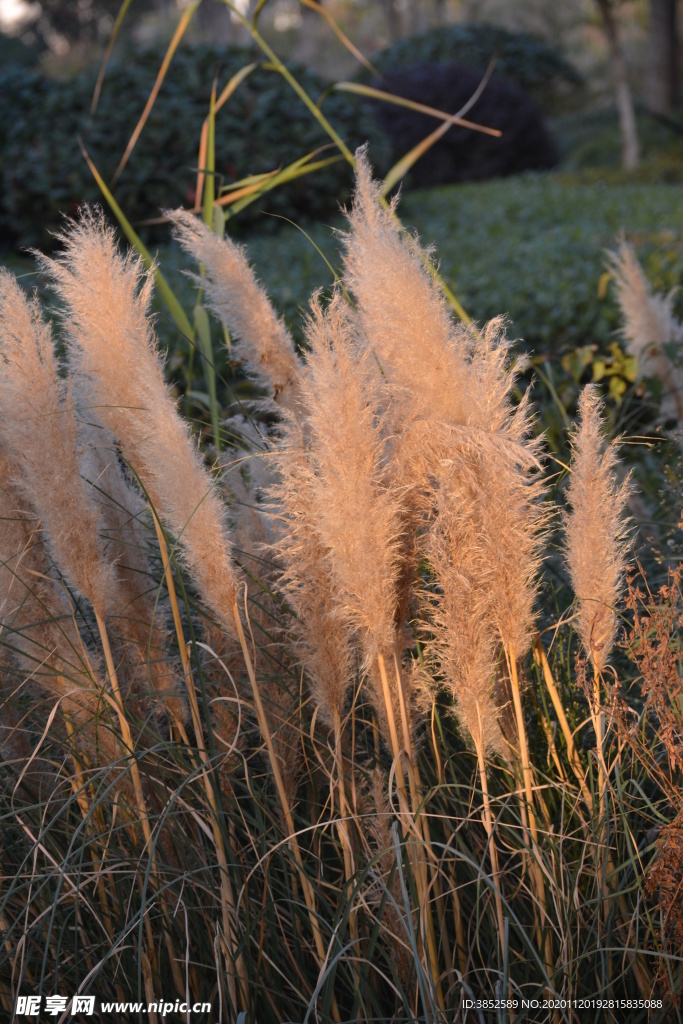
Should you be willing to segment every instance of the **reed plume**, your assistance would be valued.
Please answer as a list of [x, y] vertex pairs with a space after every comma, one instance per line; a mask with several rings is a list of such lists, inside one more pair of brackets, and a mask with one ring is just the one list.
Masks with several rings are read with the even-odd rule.
[[122, 448], [123, 455], [139, 476], [157, 514], [181, 540], [186, 562], [203, 598], [229, 631], [235, 627], [233, 609], [238, 580], [232, 561], [225, 510], [188, 428], [180, 416], [165, 380], [149, 310], [153, 280], [136, 257], [118, 253], [114, 232], [96, 211], [86, 211], [60, 238], [64, 250], [54, 259], [41, 260], [66, 308], [70, 362], [86, 380], [101, 420]]
[[478, 382], [477, 425], [482, 432], [474, 431], [471, 443], [463, 449], [475, 472], [470, 478], [470, 500], [476, 503], [480, 545], [484, 547], [493, 624], [504, 646], [520, 659], [530, 646], [534, 626], [536, 594], [542, 559], [541, 552], [549, 510], [541, 501], [544, 490], [541, 472], [542, 440], [534, 437], [528, 390], [517, 404], [512, 403], [512, 394], [526, 361], [520, 359], [513, 366], [504, 332], [504, 318], [496, 318], [477, 334], [472, 351], [472, 376]]
[[504, 335], [505, 318], [496, 318], [482, 331], [454, 322], [442, 292], [428, 270], [429, 252], [421, 249], [417, 239], [409, 239], [398, 225], [393, 210], [381, 207], [379, 184], [373, 182], [367, 159], [362, 151], [357, 154], [356, 190], [345, 242], [345, 280], [357, 303], [360, 340], [372, 353], [387, 383], [385, 403], [391, 424], [392, 471], [404, 490], [405, 542], [401, 563], [400, 602], [403, 616], [409, 606], [419, 554], [410, 540], [421, 532], [431, 513], [434, 479], [442, 476], [440, 465], [459, 458], [463, 451], [481, 451], [482, 447], [500, 451], [500, 463], [522, 466], [524, 473], [537, 464], [537, 452], [530, 443], [527, 400], [513, 408], [510, 397], [524, 360], [510, 369], [509, 348]]
[[59, 585], [50, 575], [49, 560], [37, 513], [27, 502], [24, 492], [17, 484], [18, 468], [11, 463], [0, 448], [0, 641], [7, 655], [22, 672], [30, 687], [38, 687], [51, 697], [59, 699], [74, 724], [79, 742], [92, 756], [111, 763], [119, 758], [121, 753], [113, 736], [106, 703], [102, 699], [102, 685], [93, 671], [92, 660], [82, 642], [69, 609], [59, 594]]
[[431, 660], [437, 663], [445, 684], [451, 693], [458, 718], [478, 750], [480, 744], [485, 752], [505, 752], [499, 721], [501, 712], [494, 698], [494, 685], [497, 671], [496, 636], [492, 621], [490, 569], [486, 551], [482, 544], [475, 496], [479, 476], [463, 460], [453, 472], [460, 486], [442, 486], [437, 493], [437, 513], [424, 545], [438, 587], [429, 597], [429, 612], [434, 634], [427, 647]]
[[632, 246], [622, 239], [617, 251], [608, 253], [608, 265], [616, 285], [616, 292], [623, 319], [621, 333], [629, 353], [637, 360], [640, 373], [659, 379], [662, 385], [660, 410], [663, 421], [674, 420], [683, 425], [683, 369], [672, 360], [671, 348], [678, 349], [683, 341], [683, 325], [674, 314], [674, 292], [664, 295], [654, 294], [639, 263]]
[[[369, 360], [354, 345], [352, 328], [341, 295], [337, 293], [325, 313], [315, 297], [305, 331], [310, 350], [307, 363], [308, 374], [302, 388], [303, 427], [309, 448], [311, 513], [317, 534], [326, 550], [326, 563], [335, 588], [338, 611], [350, 629], [358, 632], [365, 669], [392, 652], [396, 636], [395, 623], [401, 523], [401, 505], [396, 487], [391, 487], [384, 463], [385, 447], [383, 418], [376, 412], [382, 405], [381, 384]], [[383, 692], [375, 688], [375, 704], [386, 731], [388, 709]], [[398, 694], [394, 687], [392, 702], [398, 711]]]
[[[0, 438], [16, 468], [15, 479], [27, 500], [38, 514], [56, 565], [69, 584], [89, 601], [94, 611], [107, 662], [107, 668], [126, 744], [132, 751], [133, 741], [122, 701], [104, 621], [115, 607], [123, 603], [118, 595], [118, 584], [113, 565], [105, 558], [98, 532], [97, 512], [91, 500], [90, 489], [80, 475], [78, 422], [66, 386], [60, 377], [50, 329], [41, 318], [36, 300], [29, 301], [13, 277], [5, 273], [0, 276], [0, 356], [4, 363], [0, 386]], [[140, 809], [143, 803], [137, 764], [131, 766]]]
[[104, 557], [98, 534], [97, 515], [80, 474], [78, 426], [64, 381], [60, 376], [50, 328], [43, 320], [36, 300], [29, 300], [13, 277], [5, 271], [0, 273], [0, 358], [3, 364], [0, 379], [0, 438], [17, 466], [16, 480], [26, 498], [37, 511], [54, 559], [71, 586], [90, 601], [103, 617], [110, 610], [115, 582], [114, 568]]
[[576, 628], [585, 651], [598, 673], [603, 670], [609, 659], [618, 631], [616, 609], [623, 589], [625, 572], [628, 562], [628, 531], [624, 513], [630, 489], [629, 477], [619, 485], [616, 473], [618, 462], [615, 445], [606, 443], [602, 421], [603, 404], [596, 385], [589, 384], [584, 387], [579, 400], [580, 423], [571, 436], [572, 453], [571, 476], [566, 498], [572, 509], [565, 516], [566, 559], [573, 588], [578, 604]]
[[464, 422], [467, 417], [467, 331], [455, 326], [443, 294], [432, 278], [426, 264], [430, 254], [420, 249], [417, 239], [411, 239], [400, 229], [394, 215], [395, 201], [388, 210], [380, 204], [380, 184], [373, 181], [371, 169], [364, 149], [356, 152], [356, 182], [353, 206], [348, 214], [350, 231], [342, 235], [344, 246], [345, 282], [357, 305], [360, 339], [373, 353], [389, 385], [396, 393], [396, 418], [439, 420], [445, 422]]
[[328, 561], [328, 550], [317, 530], [313, 489], [315, 482], [300, 427], [290, 418], [284, 428], [277, 454], [280, 483], [270, 491], [274, 513], [282, 524], [282, 533], [273, 548], [280, 569], [279, 588], [295, 615], [291, 628], [294, 655], [305, 670], [313, 698], [324, 722], [333, 728], [342, 717], [344, 703], [352, 681], [354, 664], [353, 632], [340, 612], [335, 599], [335, 583]]
[[248, 374], [262, 386], [278, 405], [295, 412], [297, 390], [303, 371], [290, 334], [282, 320], [276, 314], [263, 287], [258, 281], [248, 260], [246, 249], [225, 237], [220, 238], [198, 218], [183, 209], [168, 214], [175, 227], [175, 235], [181, 245], [205, 271], [205, 276], [195, 277], [197, 284], [205, 289], [208, 306], [236, 340], [235, 353], [244, 364]]

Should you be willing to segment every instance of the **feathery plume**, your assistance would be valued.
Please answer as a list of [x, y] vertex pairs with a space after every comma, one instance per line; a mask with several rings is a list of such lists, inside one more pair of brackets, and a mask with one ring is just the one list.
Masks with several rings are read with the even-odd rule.
[[332, 728], [341, 717], [343, 707], [351, 682], [354, 664], [352, 644], [352, 631], [337, 607], [335, 599], [335, 584], [328, 562], [328, 550], [317, 532], [315, 518], [311, 513], [315, 507], [313, 493], [314, 481], [300, 428], [290, 419], [285, 425], [277, 455], [280, 483], [270, 491], [274, 512], [283, 526], [282, 534], [272, 548], [281, 570], [278, 586], [296, 616], [292, 626], [294, 654], [306, 672], [313, 698], [326, 724]]
[[381, 403], [378, 381], [369, 361], [354, 351], [351, 325], [345, 313], [343, 299], [338, 293], [324, 314], [317, 297], [313, 302], [306, 333], [310, 349], [307, 381], [303, 388], [306, 416], [305, 425], [310, 433], [311, 487], [318, 533], [328, 551], [328, 564], [337, 585], [344, 617], [360, 633], [366, 664], [370, 664], [380, 651], [391, 649], [394, 639], [398, 542], [400, 527], [400, 504], [395, 490], [389, 488], [383, 464], [384, 424], [376, 415]]
[[638, 261], [632, 246], [622, 239], [617, 252], [609, 252], [607, 261], [616, 285], [617, 298], [624, 320], [621, 333], [629, 353], [637, 359], [640, 371], [643, 375], [657, 378], [662, 383], [661, 416], [663, 420], [674, 420], [683, 425], [683, 370], [673, 362], [667, 350], [668, 345], [679, 347], [683, 341], [683, 324], [676, 318], [673, 308], [673, 292], [666, 296], [654, 294]]
[[70, 362], [86, 380], [102, 421], [122, 448], [123, 454], [139, 476], [159, 516], [181, 540], [187, 564], [204, 599], [228, 630], [232, 629], [237, 578], [231, 557], [225, 510], [187, 425], [182, 420], [166, 383], [149, 312], [153, 281], [136, 256], [119, 254], [114, 233], [96, 212], [86, 210], [60, 239], [64, 248], [57, 258], [42, 261], [67, 309]]
[[0, 274], [0, 358], [3, 364], [0, 376], [0, 437], [18, 468], [17, 479], [26, 498], [36, 509], [49, 542], [55, 562], [71, 585], [91, 602], [104, 616], [110, 608], [115, 581], [113, 566], [104, 558], [97, 532], [97, 515], [87, 493], [87, 486], [80, 477], [78, 427], [56, 359], [50, 328], [43, 320], [36, 300], [29, 301], [12, 275], [2, 270]]
[[457, 715], [478, 749], [480, 744], [484, 751], [504, 752], [499, 722], [500, 710], [494, 699], [494, 683], [496, 676], [496, 635], [493, 627], [491, 569], [486, 544], [482, 539], [478, 496], [479, 472], [463, 459], [453, 470], [451, 482], [444, 481], [436, 494], [436, 516], [425, 542], [426, 552], [434, 573], [437, 589], [428, 598], [433, 637], [426, 646], [430, 659], [436, 661], [454, 700]]
[[210, 309], [225, 326], [237, 342], [235, 349], [237, 357], [245, 364], [248, 374], [260, 384], [280, 407], [294, 411], [298, 384], [302, 376], [303, 368], [296, 353], [292, 339], [282, 319], [278, 318], [263, 287], [258, 281], [248, 260], [246, 249], [227, 238], [220, 238], [199, 219], [187, 211], [178, 210], [168, 214], [175, 227], [175, 236], [183, 247], [205, 270], [206, 275], [196, 279], [205, 290]]
[[16, 482], [21, 469], [14, 468], [0, 449], [0, 641], [12, 660], [21, 668], [27, 678], [53, 697], [58, 697], [75, 725], [81, 742], [110, 762], [121, 756], [111, 731], [108, 727], [98, 729], [97, 740], [92, 735], [99, 718], [106, 724], [107, 710], [101, 696], [102, 685], [93, 673], [89, 656], [76, 629], [72, 616], [58, 594], [58, 584], [49, 576], [49, 563], [36, 513], [27, 503], [23, 491]]
[[532, 436], [532, 421], [528, 390], [516, 406], [511, 397], [524, 361], [511, 365], [508, 343], [504, 335], [505, 319], [496, 318], [477, 334], [472, 347], [472, 378], [478, 382], [478, 428], [467, 441], [458, 443], [460, 451], [470, 466], [464, 490], [461, 481], [456, 483], [471, 507], [476, 523], [491, 600], [490, 611], [492, 624], [502, 643], [519, 659], [529, 647], [533, 631], [535, 602], [541, 561], [541, 545], [549, 512], [542, 504], [543, 484], [541, 475], [542, 441]]
[[[306, 514], [312, 542], [319, 545], [324, 558], [324, 573], [329, 576], [335, 607], [331, 614], [342, 619], [342, 627], [337, 627], [335, 644], [344, 647], [344, 631], [358, 634], [364, 667], [368, 671], [381, 728], [387, 739], [393, 734], [388, 705], [395, 721], [400, 721], [398, 680], [385, 681], [384, 660], [391, 660], [396, 633], [397, 588], [401, 524], [401, 506], [396, 488], [390, 485], [385, 465], [385, 423], [376, 411], [382, 407], [382, 384], [369, 359], [356, 347], [342, 297], [338, 292], [325, 313], [315, 296], [306, 328], [310, 348], [306, 378], [301, 388], [301, 429], [307, 466], [300, 478], [306, 484], [301, 496], [308, 507]], [[373, 667], [381, 662], [382, 684]], [[340, 658], [339, 667], [345, 675], [345, 657]]]
[[395, 203], [387, 210], [380, 205], [380, 185], [374, 181], [365, 150], [356, 151], [356, 186], [353, 205], [348, 215], [350, 231], [342, 235], [345, 248], [345, 283], [355, 298], [362, 341], [373, 353], [387, 382], [395, 393], [394, 419], [401, 422], [423, 419], [465, 423], [473, 405], [467, 389], [469, 331], [455, 325], [443, 294], [432, 278], [426, 265], [430, 253], [421, 250], [418, 243], [401, 232], [394, 215]]
[[577, 628], [583, 647], [599, 673], [607, 663], [617, 635], [618, 627], [616, 609], [622, 590], [627, 561], [628, 532], [624, 514], [630, 487], [628, 478], [619, 486], [616, 475], [617, 460], [616, 447], [605, 441], [601, 415], [603, 406], [597, 387], [589, 384], [584, 387], [579, 400], [580, 424], [573, 432], [571, 476], [566, 496], [572, 510], [565, 515], [566, 558], [572, 584], [578, 603]]

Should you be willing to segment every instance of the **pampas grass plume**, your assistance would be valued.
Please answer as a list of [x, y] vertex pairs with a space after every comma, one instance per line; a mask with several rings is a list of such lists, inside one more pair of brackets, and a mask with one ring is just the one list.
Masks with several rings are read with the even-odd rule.
[[468, 333], [464, 328], [456, 328], [442, 292], [432, 279], [426, 265], [429, 253], [421, 251], [416, 241], [405, 236], [397, 225], [393, 206], [386, 210], [380, 203], [380, 185], [375, 182], [364, 149], [356, 152], [356, 184], [353, 204], [348, 216], [350, 231], [342, 236], [345, 248], [345, 283], [356, 300], [361, 338], [374, 355], [389, 384], [396, 392], [396, 416], [398, 420], [426, 418], [448, 422], [464, 422], [467, 417], [468, 394], [466, 386], [468, 371], [466, 358]]
[[578, 603], [577, 628], [584, 649], [598, 671], [604, 669], [616, 639], [618, 628], [616, 610], [622, 590], [627, 561], [628, 532], [624, 514], [630, 487], [628, 478], [620, 485], [617, 481], [616, 470], [618, 461], [615, 447], [605, 441], [601, 416], [603, 405], [596, 385], [589, 384], [584, 387], [579, 400], [580, 423], [573, 433], [571, 475], [566, 497], [572, 509], [565, 517], [566, 559], [575, 595]]
[[307, 380], [302, 390], [306, 429], [310, 435], [310, 454], [314, 475], [310, 484], [317, 531], [327, 550], [329, 568], [336, 583], [343, 615], [361, 636], [367, 666], [379, 653], [391, 648], [394, 640], [400, 520], [400, 504], [396, 492], [389, 488], [383, 466], [383, 425], [376, 412], [382, 401], [371, 363], [354, 348], [352, 329], [342, 297], [338, 292], [325, 312], [315, 298], [305, 334], [310, 347]]
[[42, 320], [37, 300], [29, 300], [13, 277], [5, 271], [0, 273], [0, 357], [3, 363], [0, 375], [0, 436], [17, 467], [16, 477], [26, 498], [36, 509], [58, 566], [72, 586], [89, 600], [102, 616], [110, 609], [115, 582], [113, 567], [104, 559], [97, 533], [98, 525], [97, 515], [80, 474], [78, 427], [65, 384], [60, 375], [49, 326]]
[[232, 629], [237, 578], [231, 557], [225, 510], [189, 430], [179, 414], [166, 382], [149, 312], [152, 288], [152, 274], [145, 275], [141, 261], [132, 255], [122, 256], [118, 251], [113, 230], [106, 226], [100, 214], [86, 210], [62, 237], [63, 251], [55, 260], [42, 260], [67, 310], [68, 338], [71, 364], [88, 382], [89, 392], [97, 404], [99, 417], [122, 448], [124, 456], [139, 475], [159, 516], [181, 540], [187, 564], [207, 604], [228, 629]]
[[294, 653], [306, 672], [314, 701], [327, 725], [333, 728], [342, 716], [344, 702], [352, 679], [354, 664], [351, 629], [338, 609], [335, 598], [335, 583], [327, 558], [328, 550], [317, 531], [315, 519], [314, 476], [310, 466], [299, 426], [290, 418], [284, 426], [277, 455], [280, 483], [270, 491], [275, 513], [282, 524], [282, 534], [273, 548], [280, 568], [279, 588], [296, 615], [292, 627]]
[[680, 346], [683, 341], [683, 325], [675, 316], [673, 306], [674, 294], [658, 295], [653, 293], [631, 245], [622, 239], [618, 251], [608, 253], [608, 265], [615, 281], [617, 298], [623, 317], [622, 335], [629, 353], [637, 359], [640, 371], [643, 375], [658, 378], [662, 384], [661, 415], [664, 420], [674, 419], [683, 425], [683, 370], [673, 362], [667, 350], [667, 346]]
[[246, 249], [227, 238], [220, 238], [199, 219], [186, 211], [178, 210], [168, 215], [175, 226], [175, 234], [182, 247], [204, 268], [206, 276], [195, 279], [205, 290], [209, 307], [236, 340], [236, 355], [243, 361], [250, 376], [261, 384], [279, 405], [292, 411], [295, 407], [297, 389], [303, 370], [290, 335], [282, 320], [278, 318], [263, 287], [257, 280], [248, 260]]
[[[486, 554], [480, 542], [480, 527], [465, 489], [444, 486], [439, 490], [437, 515], [426, 540], [426, 551], [435, 575], [437, 590], [430, 598], [430, 616], [434, 635], [426, 648], [431, 661], [435, 661], [453, 698], [458, 718], [478, 749], [503, 752], [502, 736], [499, 724], [500, 710], [494, 701], [493, 686], [496, 674], [495, 632], [491, 620], [491, 589]], [[461, 464], [455, 474], [461, 482], [469, 474], [466, 465]]]

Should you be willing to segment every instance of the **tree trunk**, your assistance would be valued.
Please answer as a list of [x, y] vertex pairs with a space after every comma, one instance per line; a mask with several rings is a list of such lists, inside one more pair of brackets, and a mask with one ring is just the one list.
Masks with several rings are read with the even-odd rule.
[[640, 155], [640, 150], [633, 101], [623, 52], [612, 0], [596, 0], [602, 17], [605, 34], [609, 45], [616, 96], [616, 102], [622, 139], [622, 164], [625, 169], [632, 169], [638, 166]]
[[443, 26], [447, 24], [446, 9], [446, 0], [434, 0], [434, 19], [436, 26]]
[[665, 114], [670, 113], [676, 105], [677, 81], [677, 7], [676, 0], [649, 0], [649, 42], [647, 88], [647, 103], [654, 112]]
[[397, 42], [403, 37], [402, 24], [402, 19], [394, 4], [394, 0], [381, 0], [381, 4], [383, 8], [388, 30], [390, 43], [393, 44]]

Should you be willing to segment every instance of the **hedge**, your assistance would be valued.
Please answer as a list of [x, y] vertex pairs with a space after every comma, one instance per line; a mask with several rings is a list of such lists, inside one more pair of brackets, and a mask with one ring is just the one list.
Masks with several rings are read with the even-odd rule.
[[[79, 136], [106, 180], [112, 176], [147, 99], [164, 53], [156, 47], [115, 62], [108, 71], [95, 119], [89, 125], [89, 112], [96, 74], [92, 70], [67, 81], [52, 81], [38, 73], [15, 65], [0, 71], [0, 151], [4, 155], [0, 172], [0, 230], [16, 244], [47, 246], [64, 213], [73, 213], [79, 202], [99, 200], [99, 191], [78, 147]], [[159, 209], [193, 202], [200, 129], [208, 110], [213, 76], [218, 73], [219, 89], [243, 66], [261, 58], [251, 49], [187, 47], [175, 56], [150, 118], [115, 189], [116, 198], [132, 222], [158, 216]], [[216, 163], [219, 185], [284, 166], [330, 141], [323, 130], [280, 74], [259, 65], [217, 114]], [[352, 174], [344, 161], [273, 191], [257, 202], [240, 222], [254, 220], [262, 210], [292, 218], [329, 216], [348, 195]], [[352, 149], [374, 133], [370, 113], [353, 98], [337, 94], [325, 99], [325, 114]], [[293, 66], [294, 75], [315, 100], [326, 86], [312, 71]]]

